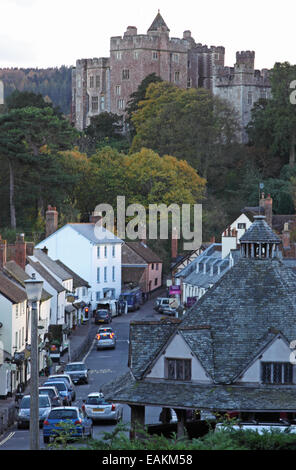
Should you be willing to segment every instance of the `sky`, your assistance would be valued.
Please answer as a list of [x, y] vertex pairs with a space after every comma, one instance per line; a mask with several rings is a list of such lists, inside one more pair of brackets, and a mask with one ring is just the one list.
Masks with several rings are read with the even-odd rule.
[[272, 68], [275, 62], [285, 62], [296, 63], [296, 43], [295, 39], [296, 17], [296, 0], [290, 0], [223, 0], [209, 0], [202, 2], [195, 0], [188, 0], [183, 3], [170, 0], [119, 0], [106, 1], [98, 0], [0, 0], [0, 67], [22, 67], [43, 68], [75, 65], [77, 59], [109, 56], [110, 36], [123, 36], [127, 26], [136, 26], [139, 34], [146, 34], [159, 9], [170, 31], [170, 36], [182, 38], [184, 30], [189, 30], [197, 43], [226, 47], [225, 65], [232, 66], [235, 62], [235, 52], [243, 50], [252, 50], [256, 51], [255, 64], [256, 69]]

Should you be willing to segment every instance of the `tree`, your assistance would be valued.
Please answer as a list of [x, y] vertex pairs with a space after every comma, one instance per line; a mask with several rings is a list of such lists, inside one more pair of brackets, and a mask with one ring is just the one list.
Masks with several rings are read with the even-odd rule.
[[162, 78], [158, 76], [154, 73], [151, 73], [143, 79], [138, 88], [135, 92], [131, 94], [125, 110], [126, 114], [126, 121], [128, 125], [128, 129], [131, 139], [135, 136], [136, 131], [133, 125], [132, 119], [133, 113], [137, 111], [141, 101], [145, 100], [147, 88], [151, 83], [155, 83], [162, 82]]
[[212, 95], [209, 91], [202, 89], [193, 89], [183, 90], [168, 82], [162, 82], [155, 84], [150, 84], [147, 90], [145, 100], [139, 103], [139, 110], [133, 114], [132, 121], [136, 129], [136, 135], [133, 140], [130, 152], [132, 153], [141, 149], [141, 147], [151, 148], [162, 156], [168, 154], [185, 160], [197, 170], [199, 174], [206, 178], [210, 165], [218, 165], [224, 147], [235, 140], [235, 133], [238, 128], [238, 124], [234, 110], [224, 101]]
[[52, 108], [57, 116], [62, 117], [62, 113], [58, 107], [54, 108], [52, 104], [43, 98], [42, 94], [37, 94], [29, 91], [25, 91], [21, 92], [21, 91], [16, 90], [8, 96], [6, 100], [6, 107], [8, 111], [14, 109], [18, 109], [28, 107], [34, 107], [43, 109], [47, 107]]
[[16, 225], [15, 206], [15, 175], [17, 171], [21, 172], [22, 180], [21, 189], [26, 198], [37, 201], [36, 208], [36, 215], [40, 209], [43, 213], [45, 199], [51, 190], [57, 191], [58, 185], [63, 185], [63, 178], [59, 161], [58, 151], [69, 149], [77, 137], [77, 133], [67, 121], [58, 117], [52, 108], [23, 107], [23, 108], [14, 109], [0, 117], [0, 157], [7, 161], [9, 167], [10, 181], [10, 203], [11, 225], [14, 229]]
[[247, 128], [251, 144], [256, 145], [263, 145], [270, 151], [272, 155], [276, 155], [281, 161], [282, 165], [289, 162], [290, 166], [295, 166], [296, 126], [296, 106], [290, 101], [292, 91], [290, 87], [296, 76], [296, 65], [291, 65], [287, 62], [283, 63], [276, 63], [271, 72], [271, 88], [272, 98], [269, 100], [260, 100], [254, 107], [252, 113], [252, 118]]

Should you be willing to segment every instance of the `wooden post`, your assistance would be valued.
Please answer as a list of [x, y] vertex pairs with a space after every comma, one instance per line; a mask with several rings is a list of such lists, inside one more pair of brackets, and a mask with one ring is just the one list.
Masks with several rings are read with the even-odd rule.
[[178, 419], [177, 428], [177, 438], [181, 438], [185, 436], [185, 432], [186, 414], [186, 410], [180, 409], [175, 409], [176, 414]]
[[131, 411], [131, 423], [130, 436], [130, 440], [140, 439], [143, 438], [143, 434], [140, 431], [144, 429], [145, 421], [145, 406], [143, 405], [130, 405]]

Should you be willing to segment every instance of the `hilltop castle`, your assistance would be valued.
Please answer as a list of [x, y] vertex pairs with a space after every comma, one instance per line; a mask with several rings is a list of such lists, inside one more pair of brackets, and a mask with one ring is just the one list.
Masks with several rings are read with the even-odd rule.
[[164, 80], [173, 83], [182, 88], [203, 87], [210, 90], [216, 95], [229, 101], [238, 112], [241, 128], [239, 139], [246, 143], [247, 137], [244, 129], [249, 120], [253, 105], [260, 97], [269, 98], [271, 93], [267, 70], [260, 71], [254, 69], [255, 52], [251, 51], [240, 52], [236, 53], [236, 64], [232, 67], [225, 67], [224, 63], [225, 55], [225, 48], [221, 46], [209, 46], [196, 43], [188, 30], [184, 31], [182, 39], [169, 37], [169, 29], [159, 12], [145, 35], [137, 33], [137, 27], [129, 26], [123, 36], [110, 37], [110, 57], [77, 60], [72, 77], [72, 106], [71, 111], [72, 121], [77, 129], [82, 130], [89, 125], [91, 117], [105, 111], [123, 115], [131, 93], [135, 92], [143, 79], [153, 72]]

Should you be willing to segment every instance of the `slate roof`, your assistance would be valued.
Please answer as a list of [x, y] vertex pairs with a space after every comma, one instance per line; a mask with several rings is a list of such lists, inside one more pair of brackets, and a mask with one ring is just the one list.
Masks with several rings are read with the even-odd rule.
[[143, 259], [143, 257], [138, 254], [134, 249], [127, 244], [129, 243], [124, 243], [122, 247], [121, 256], [121, 260], [122, 266], [131, 266], [129, 265], [140, 266], [138, 265], [145, 267], [147, 266], [147, 262]]
[[0, 293], [9, 300], [13, 303], [18, 303], [23, 302], [28, 299], [27, 298], [26, 291], [22, 289], [19, 287], [2, 272], [0, 272]]
[[[5, 265], [3, 269], [8, 275], [13, 277], [24, 289], [25, 285], [24, 281], [31, 278], [30, 277], [15, 261], [10, 261], [5, 264]], [[53, 296], [44, 289], [42, 289], [41, 301], [44, 301], [49, 299]]]
[[72, 277], [69, 272], [64, 269], [63, 267], [56, 263], [56, 262], [40, 249], [34, 249], [33, 255], [41, 263], [48, 269], [53, 273], [60, 279], [64, 281], [71, 279], [72, 279]]
[[97, 245], [106, 243], [110, 244], [117, 243], [123, 243], [123, 241], [112, 233], [103, 227], [99, 226], [94, 223], [71, 223], [66, 225], [70, 226], [73, 229], [78, 233], [89, 240], [93, 244]]
[[139, 241], [137, 242], [126, 242], [127, 247], [131, 249], [138, 255], [147, 263], [162, 263], [161, 259], [152, 249], [148, 247], [145, 243]]
[[41, 277], [45, 280], [58, 292], [62, 292], [66, 290], [51, 274], [38, 262], [35, 262], [29, 258], [28, 259], [28, 263], [33, 267], [35, 271], [39, 273]]
[[176, 323], [168, 321], [169, 322], [155, 322], [150, 321], [146, 322], [132, 322], [130, 325], [130, 340], [129, 365], [135, 377], [141, 377], [146, 370], [152, 360], [159, 352], [163, 347], [173, 332], [176, 328]]
[[76, 273], [73, 271], [61, 261], [59, 260], [55, 260], [56, 263], [66, 271], [68, 272], [73, 280], [73, 288], [75, 289], [81, 287], [85, 287], [89, 288], [91, 287], [88, 283], [87, 281], [82, 278]]
[[169, 32], [170, 31], [163, 19], [163, 18], [159, 12], [158, 13], [148, 30], [148, 32], [157, 31], [160, 29], [158, 28], [163, 28], [167, 31]]
[[[267, 336], [270, 328], [274, 328], [282, 333], [289, 342], [296, 338], [296, 324], [295, 320], [296, 310], [296, 275], [278, 259], [255, 259], [241, 258], [186, 314], [180, 326], [193, 327], [197, 324], [210, 326], [214, 359], [214, 368], [211, 372], [216, 382], [231, 383], [240, 373], [251, 358], [255, 358], [259, 351], [267, 341]], [[197, 344], [193, 352], [202, 357], [206, 356], [204, 352]]]
[[131, 404], [176, 407], [182, 409], [190, 409], [194, 408], [213, 411], [217, 410], [222, 411], [235, 410], [248, 412], [257, 411], [281, 411], [283, 412], [296, 411], [295, 388], [286, 386], [285, 387], [267, 386], [261, 389], [256, 387], [220, 385], [193, 384], [178, 382], [155, 380], [148, 380], [142, 381], [136, 380], [132, 375], [130, 371], [123, 375], [112, 382], [101, 386], [105, 399], [112, 402], [116, 396], [116, 402], [127, 403]]
[[240, 239], [240, 243], [245, 242], [260, 242], [277, 243], [277, 244], [281, 243], [281, 239], [276, 235], [270, 227], [265, 220], [265, 216], [255, 216], [253, 224], [249, 228], [242, 236]]

